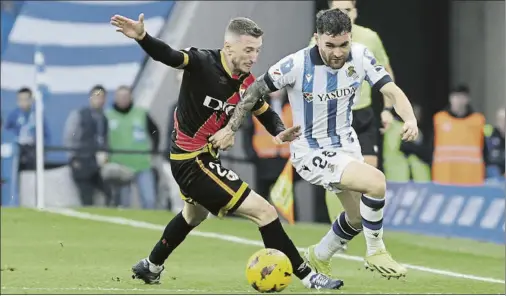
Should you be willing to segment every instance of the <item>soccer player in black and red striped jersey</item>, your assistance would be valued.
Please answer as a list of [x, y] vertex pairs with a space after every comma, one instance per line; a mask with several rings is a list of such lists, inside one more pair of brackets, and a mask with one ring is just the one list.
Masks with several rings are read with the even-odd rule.
[[[343, 282], [315, 272], [308, 267], [292, 242], [283, 229], [274, 207], [256, 193], [232, 171], [222, 166], [217, 152], [207, 140], [227, 123], [240, 99], [241, 94], [255, 79], [250, 71], [257, 59], [262, 43], [262, 31], [257, 24], [246, 18], [234, 18], [226, 28], [224, 48], [214, 50], [202, 50], [194, 48], [179, 51], [146, 33], [143, 22], [144, 17], [142, 13], [137, 21], [116, 15], [111, 18], [111, 24], [126, 36], [135, 39], [152, 58], [174, 68], [185, 69], [177, 107], [174, 116], [175, 121], [170, 158], [172, 172], [186, 202], [183, 211], [174, 217], [167, 226], [160, 240], [153, 249], [149, 257], [142, 260], [133, 267], [134, 277], [141, 279], [148, 283], [157, 283], [165, 261], [173, 250], [183, 241], [189, 232], [206, 218], [209, 212], [219, 216], [234, 212], [251, 220], [257, 224], [266, 248], [272, 248], [282, 251], [290, 260], [296, 275], [307, 288], [339, 289]], [[300, 126], [285, 128], [280, 118], [265, 101], [259, 101], [252, 111], [279, 143], [291, 141], [300, 136]]]

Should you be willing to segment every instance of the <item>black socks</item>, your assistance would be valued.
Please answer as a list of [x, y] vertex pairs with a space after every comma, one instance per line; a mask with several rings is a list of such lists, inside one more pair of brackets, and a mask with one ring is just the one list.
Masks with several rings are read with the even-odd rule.
[[162, 265], [175, 248], [176, 249], [177, 247], [196, 226], [192, 226], [187, 223], [182, 214], [182, 212], [180, 212], [168, 223], [160, 240], [154, 247], [149, 257], [149, 261], [154, 264], [158, 265]]
[[307, 266], [293, 243], [284, 230], [278, 217], [277, 219], [270, 223], [266, 225], [259, 228], [265, 247], [268, 248], [276, 249], [284, 253], [289, 259], [291, 261], [294, 273], [299, 279], [303, 279], [311, 272], [311, 268]]

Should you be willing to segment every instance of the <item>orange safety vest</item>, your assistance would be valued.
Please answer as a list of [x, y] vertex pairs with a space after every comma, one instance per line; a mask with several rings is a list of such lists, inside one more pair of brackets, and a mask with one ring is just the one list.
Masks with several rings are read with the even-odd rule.
[[474, 113], [466, 118], [456, 118], [452, 116], [446, 111], [440, 111], [434, 117], [434, 149], [432, 169], [432, 178], [434, 182], [451, 185], [479, 185], [484, 183], [485, 173], [485, 167], [483, 159], [484, 135], [484, 130], [485, 120], [484, 116], [478, 113]]
[[[254, 128], [253, 143], [253, 147], [256, 153], [259, 158], [274, 158], [278, 156], [285, 158], [289, 158], [290, 154], [290, 148], [288, 143], [283, 144], [279, 145], [275, 143], [273, 137], [265, 128], [256, 117], [253, 118]], [[291, 108], [289, 103], [285, 103], [282, 110], [281, 118], [286, 127], [290, 127], [293, 125]]]

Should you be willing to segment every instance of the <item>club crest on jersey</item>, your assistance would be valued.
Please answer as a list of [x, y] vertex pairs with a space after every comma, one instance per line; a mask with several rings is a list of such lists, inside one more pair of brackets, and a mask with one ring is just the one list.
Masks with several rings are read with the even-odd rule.
[[347, 77], [352, 77], [354, 79], [358, 79], [359, 77], [356, 71], [355, 70], [354, 66], [349, 66], [347, 70], [346, 69], [346, 73]]
[[310, 92], [303, 92], [303, 96], [304, 100], [306, 100], [308, 102], [312, 102], [313, 100], [313, 94]]

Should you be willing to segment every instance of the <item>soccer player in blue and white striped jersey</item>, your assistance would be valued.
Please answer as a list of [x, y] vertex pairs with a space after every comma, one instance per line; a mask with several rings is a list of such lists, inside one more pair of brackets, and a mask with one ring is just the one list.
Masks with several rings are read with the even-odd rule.
[[411, 104], [403, 92], [393, 81], [383, 65], [379, 64], [373, 55], [364, 45], [352, 43], [351, 34], [352, 25], [349, 17], [342, 11], [336, 9], [318, 12], [316, 24], [316, 46], [303, 49], [282, 59], [270, 68], [267, 73], [257, 79], [247, 90], [226, 127], [209, 139], [216, 148], [227, 149], [233, 144], [233, 136], [240, 126], [246, 114], [263, 95], [283, 88], [287, 90], [293, 114], [294, 126], [301, 126], [302, 136], [291, 143], [291, 161], [301, 177], [313, 184], [321, 186], [336, 193], [341, 192], [344, 212], [337, 218], [332, 227], [319, 244], [309, 249], [306, 255], [310, 264], [320, 272], [330, 273], [330, 259], [340, 246], [346, 243], [363, 230], [366, 241], [367, 249], [365, 260], [367, 266], [387, 277], [398, 278], [407, 274], [406, 268], [394, 261], [386, 249], [383, 239], [383, 208], [385, 204], [386, 181], [382, 172], [372, 166], [364, 163], [359, 142], [352, 126], [352, 106], [360, 92], [360, 86], [364, 80], [394, 103], [395, 109], [404, 121], [403, 140], [413, 141], [419, 132]]

